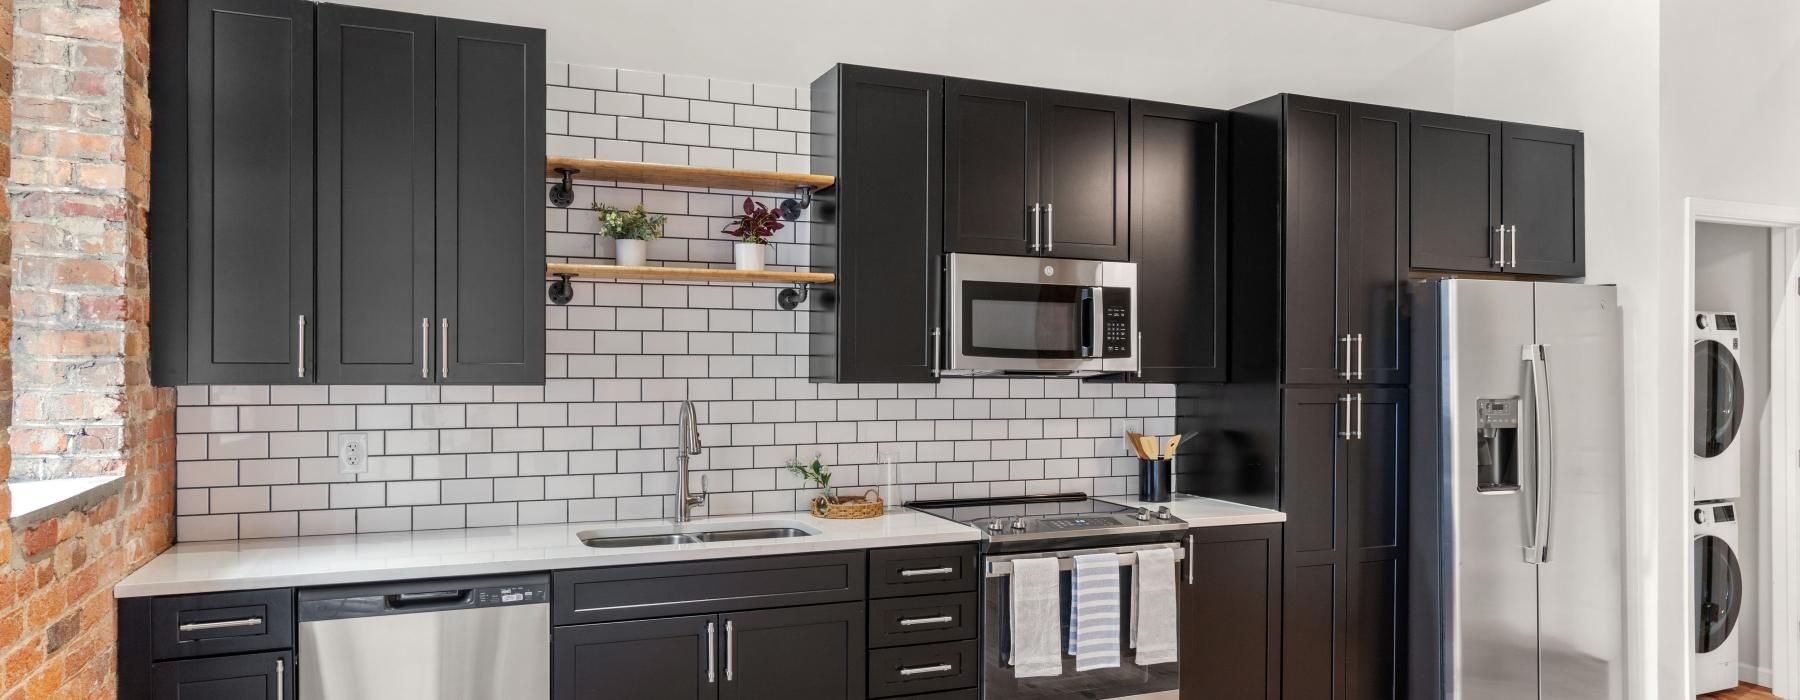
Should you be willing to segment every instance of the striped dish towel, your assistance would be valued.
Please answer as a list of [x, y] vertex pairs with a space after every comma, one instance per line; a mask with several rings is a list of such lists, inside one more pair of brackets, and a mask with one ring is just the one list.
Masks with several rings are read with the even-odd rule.
[[1119, 557], [1115, 552], [1075, 556], [1071, 578], [1071, 605], [1069, 627], [1069, 653], [1076, 657], [1076, 671], [1118, 667], [1120, 663], [1121, 619]]

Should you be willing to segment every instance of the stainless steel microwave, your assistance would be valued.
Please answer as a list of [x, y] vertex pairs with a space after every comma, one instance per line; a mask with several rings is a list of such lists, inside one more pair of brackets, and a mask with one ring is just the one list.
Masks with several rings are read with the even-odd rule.
[[1082, 376], [1138, 371], [1141, 337], [1137, 325], [1136, 264], [1130, 263], [966, 254], [949, 254], [947, 269], [948, 358], [941, 373], [956, 376], [1011, 374]]

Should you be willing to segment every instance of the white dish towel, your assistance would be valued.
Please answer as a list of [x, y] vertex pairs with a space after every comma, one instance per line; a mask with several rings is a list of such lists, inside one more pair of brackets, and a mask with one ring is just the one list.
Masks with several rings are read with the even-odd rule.
[[1121, 615], [1119, 557], [1115, 552], [1075, 556], [1071, 579], [1071, 602], [1069, 626], [1069, 653], [1076, 657], [1076, 671], [1118, 667], [1120, 663]]
[[1010, 608], [1009, 613], [1011, 636], [1010, 656], [1016, 678], [1060, 676], [1062, 669], [1059, 641], [1061, 621], [1060, 598], [1060, 572], [1058, 560], [1054, 557], [1014, 559], [1010, 587]]
[[1137, 562], [1134, 570], [1132, 648], [1136, 650], [1135, 663], [1140, 666], [1178, 661], [1178, 606], [1176, 586], [1175, 562], [1172, 549], [1162, 548], [1136, 552]]

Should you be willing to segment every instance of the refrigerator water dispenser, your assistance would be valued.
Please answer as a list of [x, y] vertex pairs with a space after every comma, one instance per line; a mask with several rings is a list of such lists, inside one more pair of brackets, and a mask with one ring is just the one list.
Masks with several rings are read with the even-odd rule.
[[1520, 487], [1517, 442], [1520, 398], [1477, 398], [1477, 491], [1482, 492], [1517, 492]]

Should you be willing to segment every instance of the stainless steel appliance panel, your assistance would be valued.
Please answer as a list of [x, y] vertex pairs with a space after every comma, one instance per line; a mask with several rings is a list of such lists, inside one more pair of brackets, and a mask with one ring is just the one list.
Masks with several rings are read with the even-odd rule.
[[1536, 342], [1544, 347], [1551, 414], [1550, 514], [1544, 562], [1538, 568], [1541, 695], [1542, 700], [1619, 700], [1625, 697], [1624, 666], [1624, 559], [1622, 372], [1622, 323], [1615, 288], [1574, 284], [1536, 283]]

